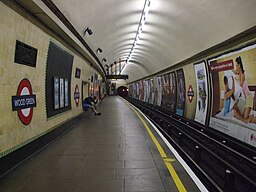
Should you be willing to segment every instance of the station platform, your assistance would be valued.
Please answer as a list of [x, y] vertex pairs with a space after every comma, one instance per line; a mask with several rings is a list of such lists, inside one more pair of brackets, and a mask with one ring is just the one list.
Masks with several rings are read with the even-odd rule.
[[99, 109], [103, 114], [99, 116], [95, 115], [90, 111], [85, 111], [86, 115], [79, 123], [56, 140], [9, 172], [4, 177], [0, 178], [0, 191], [5, 192], [95, 192], [168, 192], [187, 191], [192, 192], [205, 191], [199, 183], [184, 168], [183, 164], [178, 161], [177, 155], [173, 153], [168, 146], [154, 128], [142, 114], [126, 101], [120, 97], [116, 96], [111, 96], [104, 99], [100, 104]]

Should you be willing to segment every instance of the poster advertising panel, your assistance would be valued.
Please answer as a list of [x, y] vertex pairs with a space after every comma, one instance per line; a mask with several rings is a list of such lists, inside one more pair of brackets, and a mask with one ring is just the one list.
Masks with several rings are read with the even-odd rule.
[[153, 79], [149, 79], [151, 80], [150, 81], [149, 80], [150, 84], [149, 88], [150, 86], [150, 92], [149, 90], [150, 94], [149, 103], [152, 104], [154, 104], [154, 95], [155, 97], [154, 90], [154, 83]]
[[162, 106], [166, 107], [169, 110], [173, 112], [175, 112], [176, 108], [176, 81], [175, 72], [171, 72], [173, 73], [163, 75], [162, 77], [163, 83], [163, 91], [162, 102]]
[[144, 101], [144, 81], [142, 80], [138, 83], [140, 83], [140, 97], [139, 97], [141, 101]]
[[180, 69], [176, 71], [177, 77], [177, 98], [176, 113], [177, 115], [184, 116], [185, 102], [186, 93], [185, 80], [183, 69]]
[[212, 106], [209, 126], [227, 134], [253, 146], [256, 146], [256, 101], [255, 97], [256, 85], [256, 45], [251, 45], [240, 49], [212, 59], [208, 60], [210, 75], [212, 86]]
[[140, 95], [140, 90], [141, 92], [140, 87], [140, 82], [137, 82], [136, 85], [136, 99], [139, 99]]
[[170, 111], [175, 112], [176, 106], [177, 95], [176, 92], [177, 94], [176, 79], [175, 72], [171, 72], [169, 75], [170, 81], [170, 85], [169, 100], [169, 106], [168, 104]]
[[158, 92], [157, 105], [160, 106], [161, 106], [162, 98], [162, 78], [163, 77], [159, 76], [157, 78], [157, 88]]
[[136, 83], [133, 83], [132, 86], [132, 98], [136, 98], [136, 94], [137, 92], [136, 87]]
[[148, 103], [149, 103], [150, 92], [149, 91], [149, 80], [145, 80], [144, 83], [144, 101]]
[[144, 102], [148, 102], [148, 90], [147, 92], [148, 86], [148, 82], [146, 79], [144, 82], [143, 80], [144, 88], [144, 96], [143, 100]]
[[66, 108], [69, 104], [69, 100], [68, 89], [69, 84], [68, 86], [68, 79], [65, 79], [65, 106]]
[[58, 77], [54, 77], [54, 108], [55, 110], [60, 108], [59, 93], [59, 78]]
[[60, 78], [60, 108], [63, 108], [64, 106], [64, 79], [62, 78]]
[[208, 90], [208, 86], [206, 70], [205, 66], [205, 62], [200, 62], [202, 63], [195, 64], [194, 67], [196, 80], [197, 88], [197, 98], [196, 111], [195, 118], [194, 120], [200, 123], [205, 125], [206, 121], [208, 105], [208, 95], [209, 97]]
[[162, 99], [161, 106], [168, 108], [169, 100], [169, 94], [170, 90], [169, 83], [169, 74], [166, 74], [161, 76], [162, 78]]

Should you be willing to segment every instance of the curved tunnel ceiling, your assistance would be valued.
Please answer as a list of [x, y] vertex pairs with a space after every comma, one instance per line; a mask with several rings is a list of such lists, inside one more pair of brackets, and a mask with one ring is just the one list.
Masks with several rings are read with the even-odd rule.
[[[254, 0], [185, 0], [150, 0], [150, 9], [141, 35], [139, 43], [135, 48], [134, 53], [122, 72], [129, 75], [129, 81], [133, 81], [157, 72], [174, 65], [186, 59], [228, 39], [256, 25], [256, 1]], [[96, 54], [100, 61], [105, 57], [107, 61], [101, 65], [109, 65], [120, 60], [126, 60], [134, 42], [145, 2], [145, 0], [77, 0], [73, 1], [67, 0], [52, 0], [52, 1], [81, 35], [90, 47]], [[88, 27], [92, 29], [94, 35], [83, 34], [84, 30]], [[96, 52], [99, 47], [104, 51], [102, 53]]]

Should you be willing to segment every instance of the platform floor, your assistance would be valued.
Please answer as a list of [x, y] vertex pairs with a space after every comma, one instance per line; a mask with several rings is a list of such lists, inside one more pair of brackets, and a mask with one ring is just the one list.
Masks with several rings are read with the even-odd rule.
[[[101, 116], [95, 116], [89, 111], [87, 111], [86, 117], [78, 124], [55, 141], [0, 179], [0, 191], [3, 192], [111, 192], [173, 192], [179, 191], [162, 157], [141, 120], [131, 107], [121, 98], [117, 96], [112, 96], [104, 99], [100, 106]], [[172, 159], [171, 163], [187, 191], [192, 192], [200, 191], [186, 172], [155, 131], [151, 127], [151, 130], [167, 155], [168, 157]]]

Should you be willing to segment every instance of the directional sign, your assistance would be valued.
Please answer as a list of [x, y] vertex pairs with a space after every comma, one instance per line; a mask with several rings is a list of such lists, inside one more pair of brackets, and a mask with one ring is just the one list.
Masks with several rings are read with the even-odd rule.
[[106, 75], [106, 79], [127, 79], [130, 77], [127, 75]]

